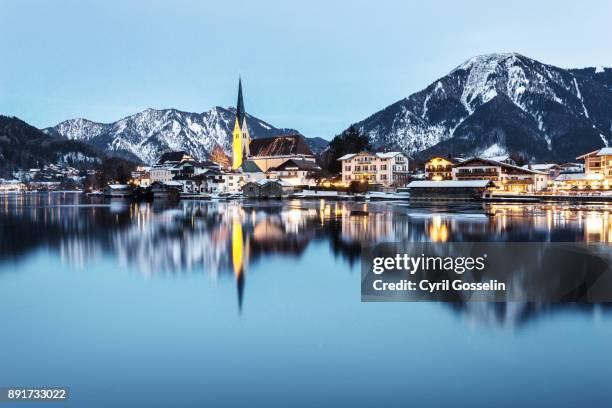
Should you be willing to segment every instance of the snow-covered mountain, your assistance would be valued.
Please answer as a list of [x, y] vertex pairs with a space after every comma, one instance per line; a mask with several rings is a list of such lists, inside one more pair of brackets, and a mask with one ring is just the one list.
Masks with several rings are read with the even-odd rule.
[[61, 136], [55, 137], [45, 134], [38, 129], [17, 118], [0, 115], [0, 177], [10, 176], [13, 171], [39, 167], [50, 164], [68, 165], [80, 168], [86, 168], [99, 163], [105, 158], [103, 153], [89, 144], [73, 140], [69, 140]]
[[609, 87], [606, 74], [611, 73], [610, 69], [598, 69], [568, 70], [544, 64], [516, 53], [482, 55], [471, 58], [421, 91], [399, 101], [355, 124], [358, 128], [369, 136], [375, 147], [397, 148], [410, 154], [424, 157], [430, 154], [446, 154], [463, 155], [512, 153], [531, 160], [572, 160], [578, 155], [606, 145], [612, 141], [612, 91]]
[[[66, 120], [53, 127], [43, 129], [47, 134], [64, 136], [70, 139], [85, 141], [108, 152], [139, 160], [152, 165], [163, 152], [171, 150], [185, 150], [198, 159], [206, 159], [215, 146], [219, 145], [227, 152], [231, 152], [231, 135], [236, 114], [235, 109], [215, 107], [208, 112], [198, 113], [185, 112], [174, 109], [149, 109], [112, 123], [98, 123], [83, 119]], [[299, 133], [292, 129], [280, 129], [247, 114], [247, 123], [252, 137], [257, 138]], [[321, 148], [321, 138], [306, 139], [316, 150]]]

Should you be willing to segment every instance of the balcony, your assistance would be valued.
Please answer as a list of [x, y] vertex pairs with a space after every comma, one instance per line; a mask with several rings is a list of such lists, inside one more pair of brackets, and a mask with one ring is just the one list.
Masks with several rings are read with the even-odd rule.
[[426, 166], [426, 171], [429, 172], [451, 172], [452, 168], [452, 166], [450, 165], [445, 165], [447, 166], [441, 165], [436, 165], [438, 166], [432, 165], [428, 166]]

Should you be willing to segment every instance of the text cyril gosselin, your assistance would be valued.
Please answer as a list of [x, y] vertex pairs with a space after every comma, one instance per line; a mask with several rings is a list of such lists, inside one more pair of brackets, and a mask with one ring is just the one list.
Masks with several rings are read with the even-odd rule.
[[[372, 272], [378, 276], [387, 271], [395, 270], [409, 272], [411, 276], [420, 271], [452, 271], [461, 276], [464, 272], [483, 271], [486, 266], [487, 255], [476, 257], [448, 257], [419, 255], [415, 257], [407, 254], [398, 254], [393, 257], [373, 257]], [[375, 291], [423, 291], [431, 293], [441, 291], [506, 291], [506, 284], [495, 280], [491, 280], [483, 282], [465, 282], [460, 279], [451, 280], [431, 281], [427, 279], [423, 279], [417, 282], [404, 279], [393, 282], [386, 282], [381, 279], [375, 279], [372, 284]]]

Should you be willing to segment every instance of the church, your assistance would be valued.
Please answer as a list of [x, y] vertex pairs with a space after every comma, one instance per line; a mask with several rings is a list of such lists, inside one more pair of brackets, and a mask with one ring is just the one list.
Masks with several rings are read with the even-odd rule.
[[236, 109], [236, 117], [232, 137], [232, 171], [245, 171], [252, 172], [255, 168], [265, 173], [274, 172], [282, 168], [287, 168], [286, 164], [290, 161], [290, 169], [312, 173], [320, 170], [316, 163], [315, 157], [303, 136], [299, 134], [284, 135], [271, 137], [251, 139], [244, 105], [241, 79], [239, 79], [238, 90], [238, 97]]

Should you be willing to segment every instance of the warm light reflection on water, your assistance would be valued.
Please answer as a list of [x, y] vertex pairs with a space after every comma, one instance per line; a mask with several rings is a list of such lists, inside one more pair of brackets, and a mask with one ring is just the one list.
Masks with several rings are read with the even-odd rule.
[[102, 260], [114, 262], [144, 276], [199, 274], [215, 279], [222, 275], [230, 276], [238, 289], [238, 303], [241, 308], [249, 269], [256, 265], [265, 266], [279, 256], [299, 262], [299, 258], [313, 242], [325, 243], [327, 253], [343, 261], [335, 266], [336, 273], [352, 270], [358, 263], [362, 246], [393, 241], [472, 242], [481, 241], [597, 242], [611, 243], [610, 204], [493, 204], [471, 203], [437, 204], [327, 201], [270, 201], [258, 202], [220, 201], [189, 201], [176, 204], [138, 203], [93, 199], [73, 194], [1, 195], [0, 259], [20, 261], [41, 248], [56, 252], [63, 263], [69, 267], [84, 270]]
[[61, 194], [0, 195], [2, 218], [2, 258], [15, 257], [42, 246], [58, 250], [65, 261], [84, 267], [87, 260], [109, 253], [115, 256], [122, 265], [133, 265], [140, 273], [147, 274], [185, 271], [200, 272], [214, 276], [229, 270], [237, 277], [253, 261], [264, 261], [269, 254], [296, 256], [313, 240], [328, 240], [335, 255], [354, 260], [360, 246], [389, 241], [557, 241], [612, 242], [611, 209], [610, 204], [489, 204], [467, 203], [451, 205], [392, 203], [375, 202], [365, 203], [337, 201], [239, 202], [183, 202], [173, 205], [96, 200], [69, 193]]

